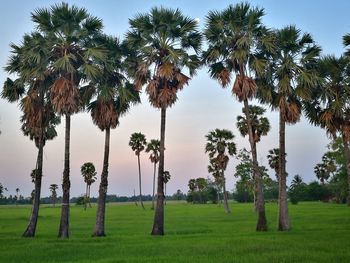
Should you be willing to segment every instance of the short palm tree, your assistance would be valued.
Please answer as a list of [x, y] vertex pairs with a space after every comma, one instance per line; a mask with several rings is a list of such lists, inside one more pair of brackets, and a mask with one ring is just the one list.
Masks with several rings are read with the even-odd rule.
[[153, 182], [152, 201], [152, 210], [154, 209], [155, 193], [155, 186], [156, 172], [156, 168], [157, 164], [159, 161], [160, 145], [160, 141], [155, 139], [151, 139], [149, 143], [147, 144], [146, 151], [148, 153], [150, 152], [149, 160], [152, 162], [154, 166], [153, 171]]
[[[165, 136], [165, 130], [166, 110], [176, 102], [177, 98], [177, 92], [187, 85], [190, 77], [194, 75], [201, 64], [198, 56], [201, 46], [201, 35], [198, 31], [198, 24], [196, 20], [183, 15], [180, 10], [169, 9], [161, 7], [156, 7], [151, 9], [149, 13], [139, 14], [134, 18], [129, 20], [130, 30], [127, 34], [126, 41], [130, 51], [128, 55], [132, 55], [128, 64], [131, 65], [129, 73], [134, 79], [135, 87], [139, 89], [146, 84], [146, 93], [148, 94], [151, 105], [161, 110], [160, 147], [160, 155], [158, 171], [157, 202], [152, 231], [152, 235], [164, 235], [164, 184], [163, 180], [164, 164]], [[187, 71], [189, 76], [185, 75]]]
[[270, 104], [272, 108], [279, 111], [279, 194], [279, 218], [278, 229], [282, 231], [290, 229], [290, 224], [288, 210], [287, 188], [286, 181], [287, 174], [286, 170], [285, 147], [285, 123], [294, 124], [299, 121], [301, 115], [302, 105], [302, 101], [309, 100], [312, 89], [319, 83], [315, 66], [321, 50], [314, 42], [310, 34], [303, 33], [294, 26], [287, 26], [283, 28], [275, 31], [276, 48], [270, 59], [268, 74], [266, 76], [266, 81], [259, 83], [260, 90], [259, 97], [261, 101]]
[[140, 155], [140, 153], [144, 150], [147, 145], [147, 143], [145, 135], [139, 132], [140, 133], [133, 133], [130, 138], [129, 145], [134, 152], [137, 157], [138, 161], [138, 165], [139, 181], [139, 197], [140, 203], [143, 209], [145, 209], [142, 199], [142, 193], [141, 174]]
[[18, 188], [15, 189], [16, 193], [16, 206], [17, 206], [19, 198], [19, 195], [20, 189]]
[[49, 188], [49, 189], [51, 192], [51, 197], [53, 205], [54, 208], [56, 203], [57, 197], [57, 193], [58, 185], [56, 184], [51, 184]]
[[94, 164], [91, 162], [87, 162], [82, 165], [80, 170], [86, 184], [86, 190], [85, 197], [84, 208], [86, 211], [87, 205], [88, 202], [89, 204], [90, 208], [91, 207], [90, 198], [90, 192], [91, 184], [95, 182], [97, 178], [96, 177], [97, 172], [96, 171]]
[[38, 33], [33, 33], [28, 35], [24, 35], [23, 40], [21, 45], [11, 44], [12, 54], [5, 69], [11, 74], [17, 74], [17, 79], [13, 80], [9, 78], [5, 81], [1, 96], [11, 102], [15, 102], [20, 100], [20, 104], [23, 114], [21, 118], [23, 133], [28, 136], [34, 141], [38, 151], [33, 181], [35, 185], [33, 203], [31, 214], [28, 225], [23, 235], [25, 237], [34, 237], [37, 223], [40, 204], [40, 198], [42, 177], [43, 157], [43, 149], [46, 141], [54, 138], [57, 134], [54, 127], [59, 123], [59, 119], [54, 114], [51, 102], [48, 95], [50, 85], [52, 85], [52, 75], [47, 68], [49, 64], [49, 52], [45, 46], [45, 37]]
[[295, 189], [296, 188], [302, 184], [303, 184], [303, 181], [300, 175], [299, 176], [298, 174], [294, 176], [292, 182], [291, 180], [291, 184], [290, 188], [292, 189]]
[[[329, 135], [335, 139], [339, 134], [342, 139], [344, 147], [344, 155], [346, 162], [348, 180], [350, 183], [350, 152], [349, 148], [350, 132], [350, 108], [349, 104], [350, 88], [348, 80], [350, 73], [350, 67], [349, 58], [342, 56], [338, 58], [334, 56], [326, 56], [321, 58], [318, 64], [318, 70], [320, 78], [320, 85], [314, 90], [311, 101], [304, 103], [304, 107], [307, 117], [311, 123], [325, 129]], [[350, 191], [348, 197], [348, 205], [350, 205]]]
[[[169, 181], [171, 177], [170, 172], [168, 171], [164, 171], [163, 175], [164, 187], [164, 194], [166, 197], [166, 186]], [[166, 205], [166, 201], [165, 199], [165, 203]]]
[[[258, 163], [257, 158], [257, 148], [256, 144], [260, 141], [262, 135], [267, 135], [270, 129], [270, 125], [268, 119], [262, 116], [265, 112], [265, 109], [259, 106], [255, 106], [249, 105], [249, 112], [250, 116], [253, 140], [254, 147], [252, 148], [254, 151], [253, 153], [252, 151], [253, 163]], [[260, 202], [255, 202], [258, 213], [262, 213], [258, 218], [260, 220], [257, 225], [257, 231], [267, 231], [267, 225], [264, 206], [264, 201], [263, 184], [263, 180], [260, 169], [258, 169], [259, 176], [254, 177], [254, 191], [258, 201]], [[237, 126], [242, 136], [248, 135], [248, 124], [246, 116], [237, 116]], [[242, 112], [245, 112], [243, 107]]]
[[278, 182], [279, 180], [279, 175], [278, 177], [279, 171], [279, 149], [277, 148], [273, 148], [268, 151], [268, 153], [267, 157], [270, 168], [274, 170], [276, 176]]
[[226, 190], [226, 186], [224, 173], [227, 167], [229, 161], [229, 157], [236, 154], [236, 146], [234, 142], [233, 143], [234, 136], [232, 132], [228, 130], [224, 129], [216, 129], [209, 132], [206, 136], [207, 142], [205, 148], [205, 152], [208, 153], [211, 166], [218, 172], [221, 174], [223, 182], [222, 181], [224, 196], [224, 206], [226, 213], [230, 213], [231, 211], [228, 204], [228, 199]]
[[124, 67], [122, 63], [123, 57], [123, 50], [117, 38], [101, 35], [96, 39], [100, 45], [104, 48], [107, 54], [106, 59], [99, 60], [99, 65], [101, 77], [92, 83], [93, 90], [92, 94], [88, 88], [83, 96], [86, 101], [90, 101], [91, 94], [95, 99], [89, 103], [87, 108], [91, 115], [93, 122], [100, 130], [105, 132], [105, 139], [103, 165], [99, 190], [99, 195], [97, 207], [97, 214], [95, 227], [93, 236], [105, 236], [105, 211], [108, 181], [109, 156], [110, 140], [110, 130], [116, 128], [119, 124], [120, 117], [126, 114], [132, 105], [140, 102], [139, 94], [128, 81], [125, 75]]
[[46, 41], [44, 46], [49, 50], [50, 64], [49, 70], [55, 77], [50, 93], [53, 106], [57, 113], [65, 116], [65, 139], [64, 162], [63, 181], [62, 186], [63, 190], [61, 216], [58, 236], [61, 238], [69, 238], [69, 219], [70, 171], [70, 132], [71, 116], [79, 111], [82, 105], [82, 100], [80, 96], [80, 88], [90, 80], [98, 77], [99, 70], [95, 62], [96, 59], [102, 59], [104, 54], [95, 44], [93, 40], [95, 35], [100, 33], [102, 29], [102, 24], [101, 20], [88, 14], [87, 9], [70, 6], [66, 3], [52, 5], [50, 9], [44, 8], [38, 8], [32, 14], [32, 20], [35, 24], [38, 31], [45, 37]]
[[[206, 63], [209, 67], [209, 72], [212, 78], [217, 79], [224, 88], [231, 82], [232, 73], [235, 73], [235, 81], [233, 85], [232, 92], [244, 106], [244, 112], [246, 116], [247, 124], [247, 130], [253, 161], [254, 178], [260, 178], [258, 181], [262, 181], [257, 160], [252, 154], [256, 153], [253, 134], [251, 117], [249, 111], [249, 104], [248, 100], [255, 96], [257, 88], [254, 78], [258, 76], [266, 74], [266, 60], [264, 56], [265, 51], [272, 52], [274, 47], [273, 37], [270, 30], [263, 26], [261, 19], [264, 15], [264, 10], [259, 8], [252, 8], [249, 3], [240, 3], [235, 5], [231, 5], [222, 11], [212, 11], [208, 13], [205, 31], [205, 35], [209, 45], [208, 49], [204, 52], [203, 56]], [[263, 231], [267, 228], [263, 195], [259, 194], [257, 202], [258, 208], [258, 216], [257, 231]]]

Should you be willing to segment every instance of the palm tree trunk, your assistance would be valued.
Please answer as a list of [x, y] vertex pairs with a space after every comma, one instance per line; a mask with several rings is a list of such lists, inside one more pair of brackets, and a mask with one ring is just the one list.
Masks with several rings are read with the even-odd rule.
[[104, 154], [103, 169], [101, 175], [101, 180], [99, 190], [99, 194], [97, 212], [96, 222], [95, 229], [93, 235], [94, 236], [96, 237], [105, 236], [105, 229], [104, 231], [105, 223], [105, 213], [106, 199], [108, 183], [108, 164], [109, 156], [110, 134], [110, 128], [105, 129], [105, 145]]
[[288, 211], [287, 189], [286, 182], [286, 171], [285, 148], [285, 122], [283, 119], [283, 115], [280, 109], [280, 117], [279, 124], [280, 128], [279, 133], [279, 185], [279, 221], [278, 230], [281, 231], [285, 231], [290, 229], [290, 225]]
[[92, 208], [90, 196], [91, 194], [91, 185], [89, 185], [88, 190], [88, 196], [89, 208]]
[[85, 197], [84, 206], [84, 210], [88, 209], [87, 208], [88, 196], [88, 184], [86, 184], [86, 190]]
[[350, 153], [348, 140], [346, 138], [344, 134], [342, 134], [343, 145], [344, 147], [344, 152], [346, 163], [346, 168], [348, 180], [348, 190], [347, 205], [350, 206]]
[[23, 237], [34, 237], [35, 235], [38, 217], [40, 204], [41, 187], [42, 179], [43, 154], [43, 137], [41, 133], [40, 138], [38, 152], [36, 169], [35, 174], [35, 190], [33, 204], [30, 218], [29, 223], [24, 233], [23, 232]]
[[267, 231], [267, 222], [265, 212], [265, 206], [263, 189], [262, 180], [262, 176], [258, 165], [256, 143], [254, 138], [251, 120], [250, 116], [248, 100], [246, 98], [244, 101], [244, 109], [246, 117], [248, 129], [248, 133], [251, 150], [253, 165], [253, 175], [255, 183], [255, 187], [254, 191], [256, 192], [256, 204], [254, 204], [258, 213], [258, 220], [256, 228], [256, 231]]
[[140, 192], [139, 198], [142, 208], [145, 209], [142, 199], [142, 193], [141, 178], [141, 169], [140, 162], [140, 158], [139, 154], [137, 155], [138, 159], [138, 163], [139, 179], [139, 194]]
[[69, 161], [70, 153], [70, 115], [66, 114], [65, 117], [66, 122], [65, 133], [65, 156], [64, 163], [63, 180], [62, 187], [63, 191], [62, 200], [61, 217], [59, 230], [58, 237], [63, 238], [68, 238], [69, 236], [69, 215], [70, 209], [69, 205], [70, 187], [70, 180], [69, 176], [70, 170], [70, 159]]
[[166, 205], [166, 182], [164, 185], [164, 205]]
[[161, 117], [160, 140], [160, 156], [158, 170], [157, 194], [157, 200], [153, 226], [151, 234], [154, 235], [164, 235], [164, 181], [163, 177], [164, 167], [164, 162], [165, 140], [165, 136], [166, 114], [166, 108], [163, 107], [161, 110]]
[[155, 185], [156, 169], [156, 162], [154, 162], [154, 166], [153, 181], [153, 187], [152, 202], [152, 208], [150, 209], [154, 210], [155, 194]]
[[223, 179], [223, 194], [224, 204], [224, 208], [226, 213], [231, 213], [231, 210], [228, 203], [228, 200], [226, 188], [226, 182], [223, 171], [222, 173]]

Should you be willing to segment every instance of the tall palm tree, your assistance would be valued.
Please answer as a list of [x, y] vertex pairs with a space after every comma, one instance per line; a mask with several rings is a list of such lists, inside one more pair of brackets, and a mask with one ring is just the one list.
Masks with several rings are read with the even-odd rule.
[[87, 204], [88, 202], [90, 207], [91, 207], [90, 198], [90, 190], [91, 184], [95, 182], [97, 178], [96, 177], [97, 172], [96, 171], [94, 164], [91, 162], [87, 162], [82, 165], [80, 170], [86, 184], [86, 189], [84, 206], [84, 210], [86, 210], [87, 206]]
[[99, 194], [96, 221], [93, 237], [105, 236], [105, 212], [108, 181], [109, 156], [110, 140], [110, 130], [116, 128], [119, 124], [119, 119], [129, 111], [130, 107], [140, 101], [139, 94], [128, 81], [125, 75], [124, 67], [122, 62], [123, 58], [123, 50], [118, 39], [110, 36], [101, 35], [97, 38], [97, 42], [104, 48], [107, 55], [105, 59], [99, 61], [100, 73], [101, 77], [92, 83], [93, 93], [88, 88], [83, 96], [85, 101], [90, 101], [92, 95], [94, 99], [86, 108], [90, 111], [93, 122], [101, 131], [105, 131], [105, 139], [103, 165], [99, 190]]
[[157, 164], [159, 161], [160, 145], [160, 141], [155, 139], [153, 139], [147, 144], [146, 151], [147, 153], [150, 152], [150, 154], [149, 158], [154, 165], [154, 167], [153, 172], [154, 170], [153, 177], [153, 182], [152, 201], [152, 208], [150, 209], [154, 210], [155, 192], [155, 187], [156, 169]]
[[[350, 181], [350, 152], [349, 148], [350, 132], [350, 108], [349, 104], [350, 88], [348, 80], [350, 73], [350, 65], [349, 60], [346, 56], [341, 56], [338, 58], [334, 56], [325, 56], [320, 59], [317, 68], [321, 79], [320, 84], [313, 92], [311, 101], [305, 102], [304, 107], [307, 117], [311, 123], [320, 127], [326, 129], [327, 133], [335, 139], [339, 134], [342, 139], [344, 147], [344, 155], [346, 162], [346, 170], [349, 183]], [[348, 205], [350, 205], [350, 193], [349, 191], [348, 201]]]
[[[261, 20], [264, 15], [264, 10], [261, 8], [252, 8], [249, 3], [240, 3], [235, 5], [231, 5], [222, 11], [212, 11], [208, 13], [206, 24], [205, 35], [209, 45], [208, 49], [204, 52], [203, 56], [206, 63], [209, 67], [209, 72], [212, 78], [217, 79], [224, 88], [231, 82], [231, 75], [235, 72], [235, 81], [233, 85], [232, 93], [244, 104], [244, 111], [247, 121], [247, 128], [253, 163], [254, 178], [261, 182], [261, 176], [257, 159], [254, 155], [256, 152], [253, 133], [251, 117], [249, 111], [249, 99], [255, 96], [257, 88], [254, 77], [265, 74], [266, 66], [266, 60], [263, 55], [266, 50], [272, 52], [274, 47], [272, 35], [268, 29], [264, 27]], [[258, 208], [258, 216], [257, 231], [265, 231], [267, 227], [265, 212], [264, 199], [262, 192], [258, 196], [257, 204]]]
[[51, 184], [49, 188], [49, 189], [51, 192], [52, 204], [53, 202], [53, 207], [55, 207], [57, 196], [57, 192], [56, 192], [58, 188], [58, 185], [56, 184]]
[[144, 150], [147, 145], [147, 143], [145, 135], [139, 132], [140, 133], [133, 133], [130, 138], [129, 145], [135, 153], [136, 157], [137, 155], [138, 163], [139, 183], [139, 197], [140, 203], [143, 209], [145, 209], [142, 199], [142, 193], [141, 174], [140, 155], [140, 153]]
[[268, 103], [275, 109], [279, 111], [279, 208], [279, 218], [278, 229], [282, 231], [290, 229], [290, 223], [288, 211], [287, 188], [286, 183], [287, 171], [286, 173], [285, 144], [285, 123], [294, 124], [299, 121], [301, 114], [302, 102], [310, 98], [311, 90], [317, 85], [318, 79], [315, 66], [321, 50], [314, 42], [310, 34], [303, 33], [294, 26], [287, 26], [275, 32], [276, 44], [276, 49], [270, 60], [267, 78], [259, 84], [260, 90], [259, 98], [264, 102]]
[[230, 213], [231, 211], [228, 204], [228, 200], [227, 196], [225, 178], [224, 173], [227, 167], [229, 160], [229, 156], [233, 156], [236, 152], [236, 146], [234, 142], [233, 143], [234, 136], [232, 132], [228, 130], [224, 129], [216, 129], [209, 132], [206, 136], [207, 142], [205, 147], [205, 151], [209, 156], [210, 162], [215, 169], [221, 174], [223, 181], [222, 186], [223, 184], [224, 202], [224, 206], [226, 213]]
[[69, 201], [70, 181], [69, 177], [70, 171], [70, 134], [71, 116], [79, 111], [82, 105], [82, 100], [79, 93], [82, 86], [98, 76], [99, 71], [94, 60], [103, 58], [104, 54], [101, 49], [95, 46], [93, 39], [95, 35], [101, 32], [102, 28], [102, 24], [101, 20], [88, 14], [87, 9], [70, 6], [66, 3], [52, 5], [49, 9], [45, 8], [38, 8], [32, 14], [32, 20], [36, 25], [37, 30], [45, 37], [46, 41], [45, 46], [49, 51], [50, 62], [49, 69], [55, 75], [55, 79], [50, 91], [52, 103], [55, 110], [58, 114], [65, 116], [65, 139], [64, 162], [63, 181], [62, 185], [63, 191], [61, 217], [58, 236], [62, 238], [69, 238]]
[[53, 139], [57, 134], [55, 130], [55, 125], [59, 124], [59, 120], [53, 112], [52, 105], [48, 95], [49, 86], [52, 84], [52, 73], [47, 69], [49, 62], [49, 52], [45, 45], [45, 37], [36, 32], [31, 34], [25, 34], [21, 45], [11, 44], [12, 54], [6, 67], [5, 70], [11, 74], [16, 74], [17, 78], [13, 80], [9, 78], [5, 81], [1, 96], [11, 102], [15, 102], [20, 100], [20, 106], [23, 113], [21, 120], [23, 133], [35, 142], [38, 152], [36, 163], [33, 176], [35, 186], [34, 193], [33, 205], [28, 225], [23, 235], [25, 237], [34, 237], [39, 213], [41, 187], [43, 162], [43, 150], [46, 140]]
[[[158, 171], [157, 202], [152, 231], [152, 235], [164, 235], [164, 184], [163, 180], [164, 164], [165, 136], [165, 132], [166, 110], [176, 102], [177, 98], [177, 92], [187, 85], [191, 77], [195, 74], [201, 63], [198, 56], [201, 46], [201, 35], [198, 31], [198, 25], [197, 20], [184, 16], [179, 9], [174, 10], [161, 7], [156, 7], [151, 9], [149, 13], [139, 14], [129, 21], [131, 29], [127, 34], [127, 44], [130, 50], [129, 55], [132, 55], [130, 59], [131, 70], [128, 72], [133, 76], [135, 87], [139, 89], [146, 83], [146, 93], [148, 94], [151, 105], [161, 110], [160, 145], [160, 155]], [[185, 75], [185, 70], [189, 75]]]
[[[170, 172], [168, 171], [164, 171], [163, 173], [164, 189], [164, 194], [166, 198], [166, 186], [169, 181], [171, 177]], [[165, 199], [165, 203], [166, 205], [166, 201]]]

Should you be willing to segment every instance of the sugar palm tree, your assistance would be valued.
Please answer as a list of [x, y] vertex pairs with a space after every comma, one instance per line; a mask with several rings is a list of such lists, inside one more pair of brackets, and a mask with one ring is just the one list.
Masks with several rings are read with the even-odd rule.
[[51, 196], [53, 204], [53, 207], [55, 207], [57, 196], [57, 192], [56, 192], [58, 188], [58, 185], [56, 184], [51, 184], [49, 188], [49, 189], [51, 192]]
[[92, 95], [94, 99], [86, 108], [90, 111], [93, 122], [101, 131], [105, 131], [105, 139], [103, 165], [99, 190], [99, 194], [97, 210], [96, 222], [93, 236], [105, 236], [105, 211], [108, 181], [109, 156], [110, 140], [110, 130], [116, 128], [119, 124], [120, 117], [126, 114], [132, 105], [140, 102], [139, 94], [128, 81], [125, 75], [124, 67], [122, 63], [123, 57], [123, 50], [118, 39], [110, 36], [100, 35], [96, 41], [104, 48], [107, 55], [105, 59], [99, 61], [100, 73], [101, 77], [92, 83], [93, 91], [92, 93], [87, 89], [83, 96], [85, 101], [90, 101]]
[[32, 20], [35, 24], [37, 29], [46, 39], [45, 47], [49, 50], [50, 64], [50, 71], [55, 75], [55, 79], [50, 91], [52, 103], [55, 110], [58, 114], [65, 116], [65, 139], [64, 162], [63, 181], [62, 185], [63, 191], [60, 227], [58, 236], [62, 238], [69, 238], [69, 201], [70, 181], [69, 177], [70, 171], [70, 132], [71, 116], [79, 111], [82, 105], [82, 101], [79, 93], [82, 85], [88, 83], [90, 79], [95, 79], [99, 72], [94, 60], [104, 58], [104, 54], [99, 48], [95, 46], [93, 39], [95, 35], [101, 32], [102, 26], [101, 20], [88, 14], [87, 9], [70, 6], [66, 3], [52, 5], [50, 8], [38, 8], [32, 14]]
[[[341, 138], [344, 146], [344, 155], [346, 162], [348, 181], [350, 181], [350, 152], [349, 148], [350, 132], [350, 109], [349, 105], [350, 87], [348, 81], [348, 77], [350, 74], [350, 64], [348, 58], [341, 56], [338, 58], [334, 56], [326, 56], [321, 58], [318, 64], [318, 71], [321, 79], [320, 84], [313, 92], [311, 101], [304, 103], [304, 107], [307, 117], [311, 123], [325, 129], [329, 135], [335, 139], [339, 134]], [[350, 193], [349, 191], [348, 204], [350, 206]]]
[[206, 136], [207, 142], [205, 147], [205, 151], [209, 156], [210, 162], [216, 171], [220, 172], [222, 177], [223, 183], [222, 181], [224, 196], [224, 206], [226, 213], [230, 213], [231, 211], [228, 204], [228, 200], [227, 196], [225, 178], [224, 173], [227, 167], [229, 161], [229, 157], [236, 154], [236, 146], [234, 142], [233, 143], [234, 136], [232, 132], [228, 130], [224, 129], [216, 129], [209, 132]]
[[270, 168], [274, 170], [275, 172], [276, 177], [279, 182], [279, 175], [278, 177], [279, 171], [279, 149], [277, 148], [273, 148], [268, 151], [268, 153], [267, 157]]
[[[262, 135], [267, 135], [270, 129], [270, 125], [268, 119], [262, 116], [266, 110], [259, 106], [255, 106], [249, 105], [249, 111], [251, 123], [252, 133], [254, 139], [253, 141], [254, 147], [252, 148], [254, 151], [252, 154], [253, 159], [253, 163], [257, 163], [257, 148], [256, 144], [260, 141]], [[258, 198], [256, 199], [260, 201], [255, 203], [257, 212], [262, 213], [258, 218], [263, 221], [258, 223], [257, 230], [262, 231], [266, 231], [267, 229], [266, 217], [264, 214], [265, 209], [260, 206], [264, 206], [263, 180], [262, 175], [254, 177], [254, 192]], [[242, 136], [248, 135], [248, 127], [247, 118], [244, 116], [237, 116], [237, 126]], [[244, 114], [244, 107], [242, 111]], [[263, 202], [262, 204], [258, 202]]]
[[[164, 185], [164, 194], [166, 198], [166, 186], [169, 181], [171, 177], [170, 172], [168, 171], [164, 171], [163, 175], [164, 179], [163, 177]], [[165, 199], [165, 203], [166, 205], [166, 201]]]
[[25, 237], [34, 237], [37, 223], [40, 204], [40, 198], [42, 177], [43, 157], [43, 150], [46, 140], [53, 139], [57, 134], [54, 127], [61, 121], [55, 115], [53, 111], [51, 102], [48, 95], [49, 88], [52, 83], [52, 73], [47, 69], [49, 62], [48, 50], [45, 46], [46, 41], [43, 35], [36, 33], [24, 35], [21, 45], [11, 44], [12, 54], [6, 67], [5, 70], [11, 74], [16, 74], [17, 78], [13, 80], [9, 78], [5, 81], [1, 96], [11, 102], [20, 101], [20, 106], [23, 113], [21, 120], [23, 133], [35, 142], [38, 151], [36, 163], [32, 180], [35, 185], [33, 203], [31, 214], [28, 225], [23, 235]]
[[147, 144], [146, 151], [147, 153], [150, 152], [150, 154], [149, 158], [153, 164], [154, 166], [153, 172], [154, 170], [153, 177], [153, 182], [152, 201], [152, 210], [154, 209], [155, 193], [155, 187], [156, 169], [157, 164], [159, 161], [160, 143], [160, 141], [155, 139], [153, 139]]
[[310, 98], [311, 90], [319, 83], [315, 66], [321, 50], [314, 42], [310, 34], [303, 33], [294, 26], [287, 26], [275, 32], [276, 42], [276, 49], [271, 58], [268, 72], [266, 82], [259, 83], [260, 91], [259, 97], [262, 101], [270, 104], [272, 108], [279, 111], [279, 194], [279, 218], [278, 229], [282, 231], [290, 229], [290, 224], [288, 210], [287, 190], [286, 181], [287, 174], [286, 170], [285, 147], [285, 123], [294, 124], [299, 121], [301, 114], [302, 106], [302, 102]]
[[291, 184], [290, 188], [293, 189], [294, 189], [304, 183], [303, 182], [303, 181], [300, 175], [299, 176], [298, 174], [294, 176], [292, 181]]
[[[247, 121], [247, 131], [253, 160], [253, 165], [254, 177], [261, 181], [261, 176], [256, 156], [253, 156], [256, 152], [252, 126], [252, 122], [249, 111], [249, 104], [248, 100], [255, 96], [257, 88], [254, 77], [265, 74], [266, 66], [266, 60], [263, 55], [266, 50], [272, 52], [274, 47], [272, 33], [263, 25], [261, 20], [264, 14], [264, 10], [260, 8], [252, 8], [249, 3], [240, 3], [235, 5], [231, 5], [222, 11], [212, 11], [208, 13], [206, 24], [205, 35], [209, 45], [208, 49], [204, 52], [203, 56], [206, 63], [209, 67], [209, 72], [212, 78], [217, 79], [224, 88], [231, 82], [232, 73], [235, 73], [235, 81], [233, 85], [232, 93], [244, 104], [244, 111]], [[258, 216], [257, 231], [265, 231], [267, 227], [263, 194], [259, 194], [257, 202], [258, 208]]]
[[139, 197], [140, 203], [143, 209], [145, 209], [142, 199], [142, 193], [141, 174], [140, 155], [140, 153], [144, 150], [147, 145], [147, 143], [145, 135], [139, 132], [140, 133], [133, 133], [130, 138], [129, 145], [135, 153], [136, 157], [137, 155], [138, 163], [139, 183]]
[[[161, 7], [156, 7], [151, 9], [149, 13], [139, 14], [134, 18], [129, 20], [130, 30], [127, 34], [127, 44], [130, 50], [129, 55], [131, 55], [129, 65], [131, 65], [129, 72], [134, 79], [135, 87], [139, 89], [146, 84], [146, 93], [148, 94], [151, 105], [161, 110], [160, 147], [160, 151], [158, 173], [157, 202], [152, 231], [152, 235], [164, 235], [164, 184], [163, 180], [164, 164], [165, 136], [165, 130], [166, 110], [176, 102], [177, 98], [177, 92], [182, 89], [196, 72], [200, 65], [199, 54], [201, 46], [201, 35], [198, 31], [198, 25], [197, 20], [184, 16], [179, 9], [174, 10]], [[185, 75], [186, 71], [190, 76]]]
[[89, 204], [90, 208], [91, 207], [90, 198], [90, 190], [91, 184], [95, 182], [97, 178], [96, 177], [97, 172], [96, 171], [94, 164], [91, 162], [87, 162], [82, 165], [80, 170], [86, 184], [86, 190], [85, 197], [84, 208], [86, 211], [87, 205], [88, 202]]

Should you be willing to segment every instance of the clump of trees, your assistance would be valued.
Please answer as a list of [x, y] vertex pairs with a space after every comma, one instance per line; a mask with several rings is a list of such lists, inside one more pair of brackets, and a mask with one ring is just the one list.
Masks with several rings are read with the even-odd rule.
[[202, 177], [198, 177], [200, 178], [190, 179], [188, 183], [189, 190], [187, 196], [187, 202], [201, 204], [205, 204], [209, 202], [216, 204], [220, 201], [219, 190], [214, 182], [208, 178], [206, 179]]

